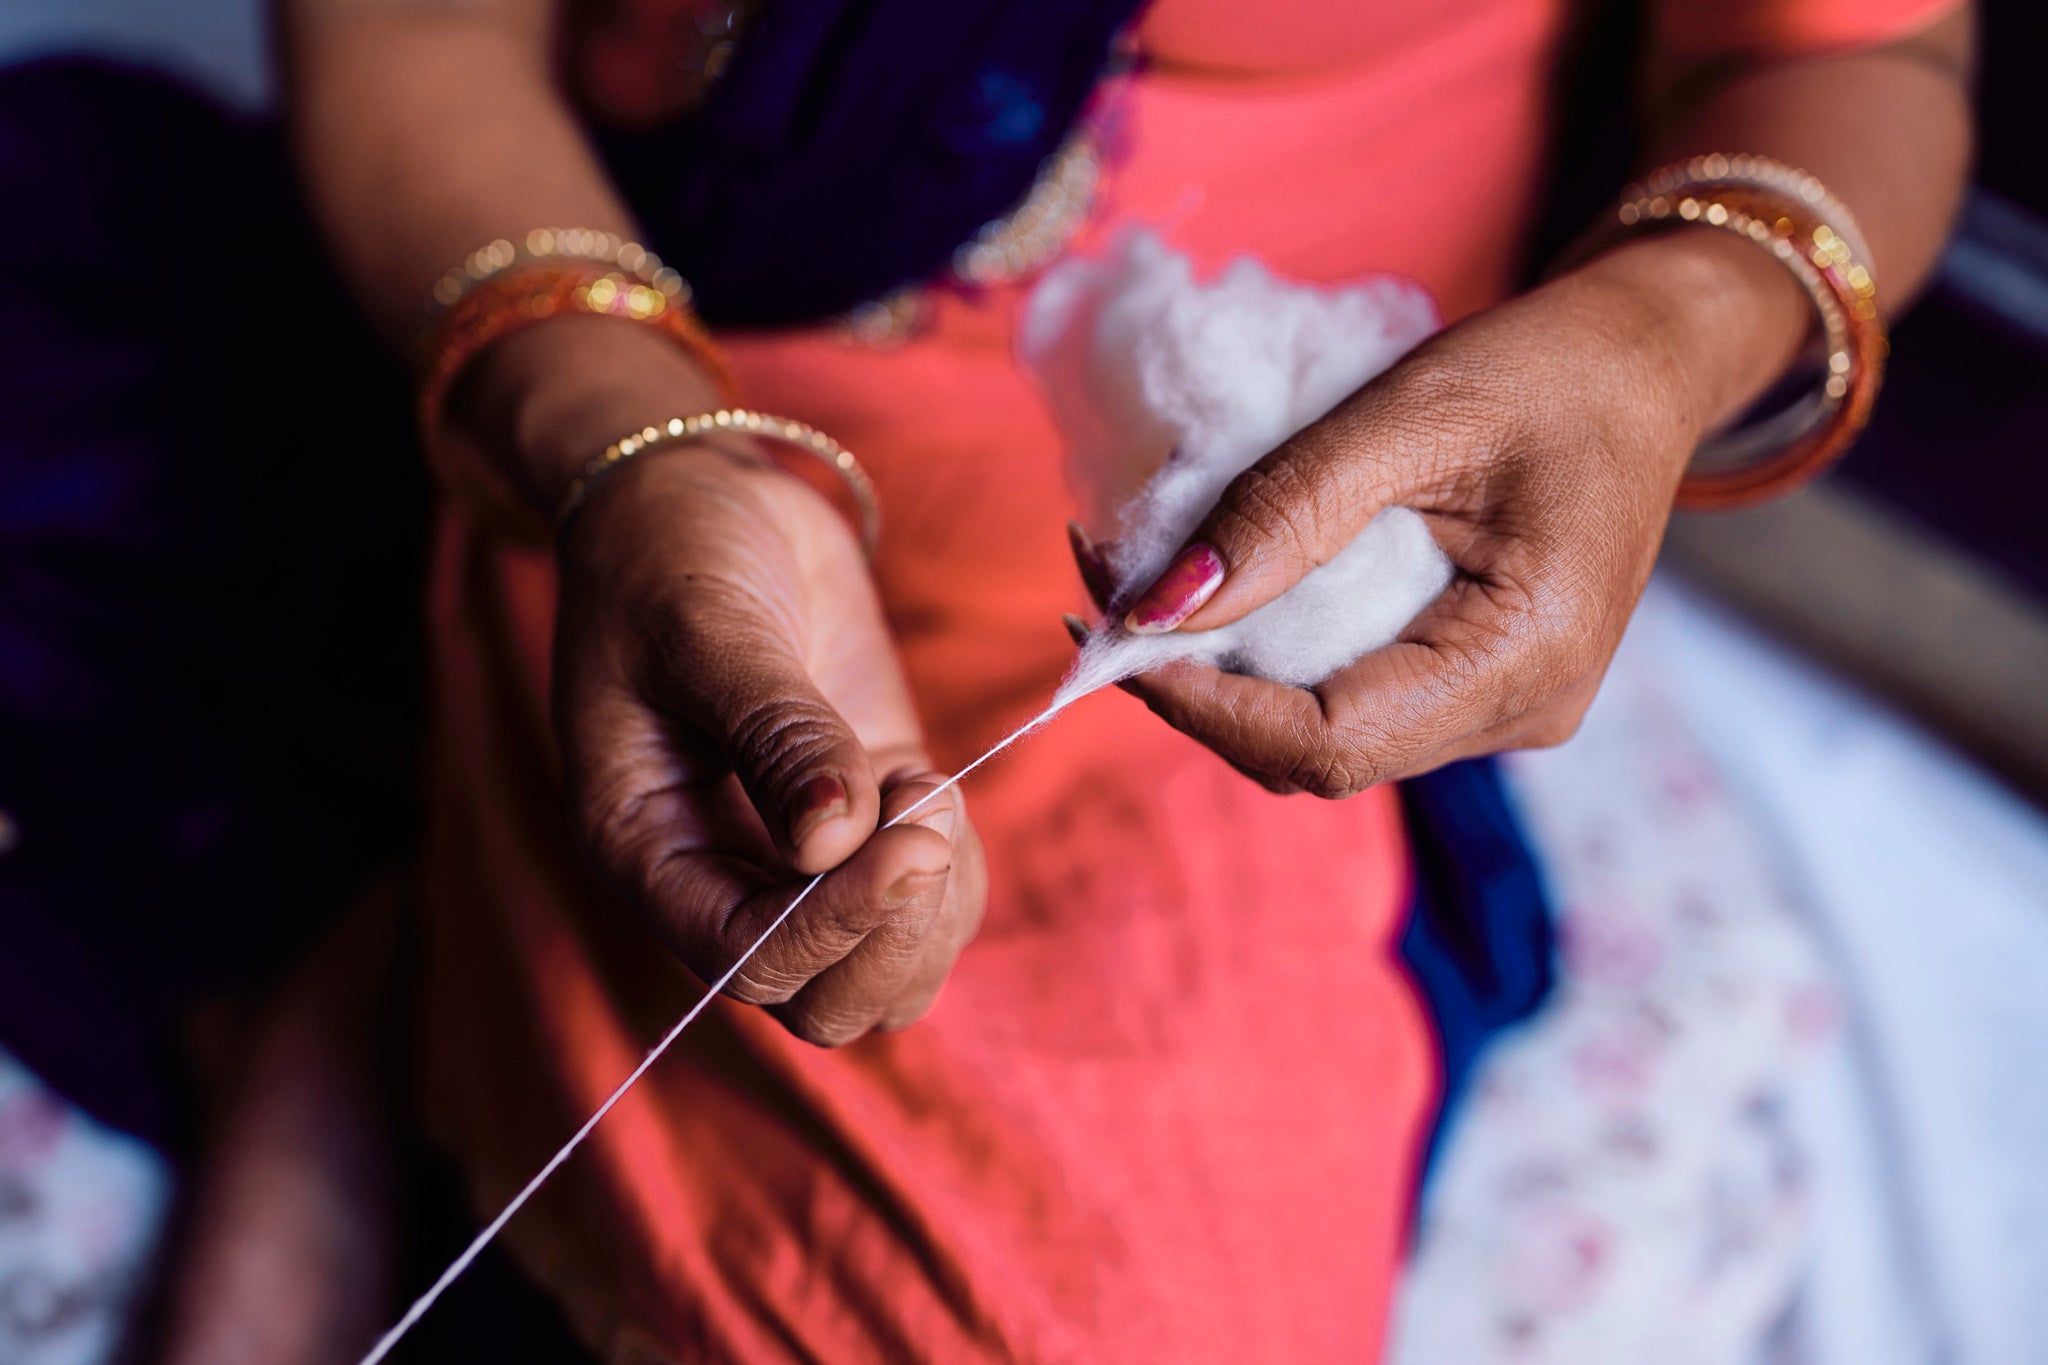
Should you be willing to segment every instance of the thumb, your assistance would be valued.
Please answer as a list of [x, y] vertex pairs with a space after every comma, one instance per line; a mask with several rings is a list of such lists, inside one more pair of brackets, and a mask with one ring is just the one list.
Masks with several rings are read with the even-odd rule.
[[1228, 625], [1283, 594], [1309, 572], [1338, 554], [1395, 495], [1392, 452], [1370, 452], [1357, 399], [1296, 434], [1239, 476], [1227, 488], [1184, 547], [1125, 613], [1124, 627], [1137, 634], [1206, 630]]
[[817, 687], [788, 644], [766, 633], [722, 641], [698, 654], [694, 676], [685, 680], [701, 723], [724, 754], [779, 851], [801, 873], [815, 873], [836, 866], [854, 853], [875, 829], [881, 802], [877, 780], [865, 745]]

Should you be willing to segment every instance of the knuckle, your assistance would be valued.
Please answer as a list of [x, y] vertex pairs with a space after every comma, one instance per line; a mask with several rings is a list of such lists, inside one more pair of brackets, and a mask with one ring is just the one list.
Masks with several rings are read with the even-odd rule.
[[925, 991], [910, 1000], [894, 1005], [884, 1016], [877, 1026], [881, 1031], [892, 1032], [904, 1030], [920, 1022], [932, 1012], [938, 997], [938, 990]]
[[1348, 800], [1366, 789], [1367, 783], [1345, 772], [1332, 772], [1312, 790], [1321, 800], [1332, 801]]
[[732, 753], [746, 757], [771, 781], [778, 781], [813, 767], [839, 744], [843, 732], [839, 718], [826, 707], [808, 698], [782, 696], [737, 708], [726, 720], [727, 741]]
[[775, 972], [790, 982], [792, 991], [836, 965], [860, 943], [871, 925], [859, 914], [863, 907], [857, 904], [849, 907], [820, 906], [814, 913], [793, 915], [778, 932], [782, 937], [781, 951], [774, 960]]
[[1316, 543], [1317, 509], [1312, 484], [1293, 462], [1282, 460], [1258, 463], [1237, 478], [1226, 491], [1221, 508], [1225, 522], [1248, 539], [1272, 544], [1306, 558]]
[[841, 1048], [863, 1037], [869, 1030], [869, 1021], [844, 1010], [800, 1006], [785, 1012], [785, 1024], [794, 1036], [813, 1046], [825, 1049]]
[[1304, 794], [1304, 789], [1284, 778], [1241, 763], [1232, 763], [1233, 767], [1242, 775], [1272, 794], [1279, 796], [1291, 796]]
[[1370, 767], [1338, 747], [1328, 746], [1302, 756], [1283, 779], [1292, 786], [1324, 800], [1344, 800], [1356, 795], [1371, 785]]
[[794, 998], [805, 982], [775, 972], [750, 968], [741, 972], [727, 985], [726, 993], [741, 1003], [758, 1006], [776, 1006], [785, 1004]]

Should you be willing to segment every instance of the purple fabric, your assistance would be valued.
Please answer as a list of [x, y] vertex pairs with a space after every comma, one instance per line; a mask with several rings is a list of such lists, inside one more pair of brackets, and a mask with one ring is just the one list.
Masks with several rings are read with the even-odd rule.
[[1113, 38], [1140, 7], [1137, 0], [774, 0], [752, 19], [730, 68], [696, 115], [668, 129], [602, 138], [608, 164], [660, 253], [693, 281], [704, 316], [725, 325], [776, 325], [824, 318], [936, 273], [980, 225], [1007, 212], [1027, 193], [1044, 158], [1060, 146], [1107, 63]]
[[353, 321], [300, 218], [274, 133], [240, 125], [156, 78], [68, 61], [0, 72], [0, 227], [0, 791], [20, 835], [0, 861], [0, 1042], [100, 1117], [163, 1143], [177, 1138], [179, 1101], [166, 1061], [185, 1005], [220, 987], [247, 985], [334, 906], [369, 864], [393, 856], [410, 824], [417, 566], [423, 492], [406, 439], [405, 385]]

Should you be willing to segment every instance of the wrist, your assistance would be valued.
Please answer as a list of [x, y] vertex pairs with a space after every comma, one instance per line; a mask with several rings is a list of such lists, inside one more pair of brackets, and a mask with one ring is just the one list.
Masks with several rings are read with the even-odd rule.
[[1789, 367], [1814, 332], [1814, 307], [1797, 280], [1766, 249], [1716, 228], [1676, 228], [1629, 240], [1586, 263], [1567, 277], [1612, 294], [1615, 307], [1628, 310], [1632, 328], [1644, 331], [1644, 344], [1663, 361], [1697, 438], [1726, 423], [1765, 391]]
[[653, 329], [597, 316], [562, 316], [519, 330], [482, 352], [450, 396], [449, 415], [540, 514], [552, 518], [576, 480], [598, 452], [627, 433], [674, 416], [716, 409], [722, 405], [716, 382], [686, 353]]

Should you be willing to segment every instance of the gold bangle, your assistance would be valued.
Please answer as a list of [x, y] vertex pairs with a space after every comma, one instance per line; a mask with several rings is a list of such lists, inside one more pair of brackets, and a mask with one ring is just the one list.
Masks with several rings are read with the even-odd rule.
[[1596, 232], [1575, 258], [1584, 259], [1629, 233], [1693, 224], [1732, 232], [1768, 250], [1795, 277], [1814, 304], [1825, 338], [1825, 363], [1820, 381], [1808, 396], [1782, 413], [1705, 441], [1677, 491], [1677, 507], [1698, 510], [1746, 506], [1777, 496], [1816, 477], [1839, 459], [1867, 423], [1882, 381], [1887, 342], [1867, 250], [1847, 207], [1809, 174], [1761, 156], [1710, 154], [1660, 168], [1626, 190], [1605, 230]]
[[517, 264], [548, 260], [571, 260], [593, 262], [618, 271], [661, 294], [669, 304], [689, 304], [693, 292], [685, 279], [642, 245], [601, 229], [542, 227], [527, 232], [519, 244], [500, 238], [478, 249], [457, 266], [445, 272], [432, 289], [429, 317], [454, 307], [476, 285]]
[[446, 427], [444, 406], [456, 380], [479, 354], [505, 337], [553, 317], [581, 313], [614, 317], [656, 329], [706, 370], [723, 401], [735, 401], [737, 388], [721, 354], [686, 304], [671, 305], [656, 288], [635, 282], [618, 270], [593, 261], [540, 260], [483, 279], [436, 320], [424, 343], [417, 407], [422, 443], [430, 465], [445, 484], [465, 492], [499, 531], [523, 542], [546, 543], [550, 526], [544, 513], [530, 508], [511, 481], [471, 443]]
[[1660, 167], [1624, 193], [1623, 203], [1639, 197], [1668, 196], [1688, 188], [1710, 187], [1716, 190], [1748, 190], [1795, 199], [1821, 221], [1830, 224], [1856, 259], [1867, 263], [1872, 256], [1848, 206], [1813, 175], [1790, 165], [1757, 155], [1712, 153]]
[[600, 229], [543, 227], [526, 232], [518, 245], [504, 238], [486, 244], [439, 278], [423, 308], [417, 342], [419, 428], [429, 462], [444, 482], [473, 495], [478, 508], [497, 529], [521, 541], [544, 543], [549, 529], [545, 514], [531, 509], [507, 477], [467, 443], [443, 428], [443, 405], [455, 380], [478, 354], [506, 336], [551, 317], [582, 312], [654, 326], [707, 370], [725, 401], [735, 400], [733, 381], [722, 356], [688, 306], [692, 291], [682, 276], [641, 245]]
[[653, 448], [726, 430], [766, 438], [793, 446], [827, 465], [849, 488], [859, 511], [861, 539], [865, 553], [872, 559], [880, 537], [880, 511], [872, 483], [851, 452], [827, 434], [802, 422], [733, 407], [671, 420], [622, 437], [590, 461], [571, 485], [557, 514], [558, 531], [566, 528], [586, 502], [596, 481], [611, 469]]

